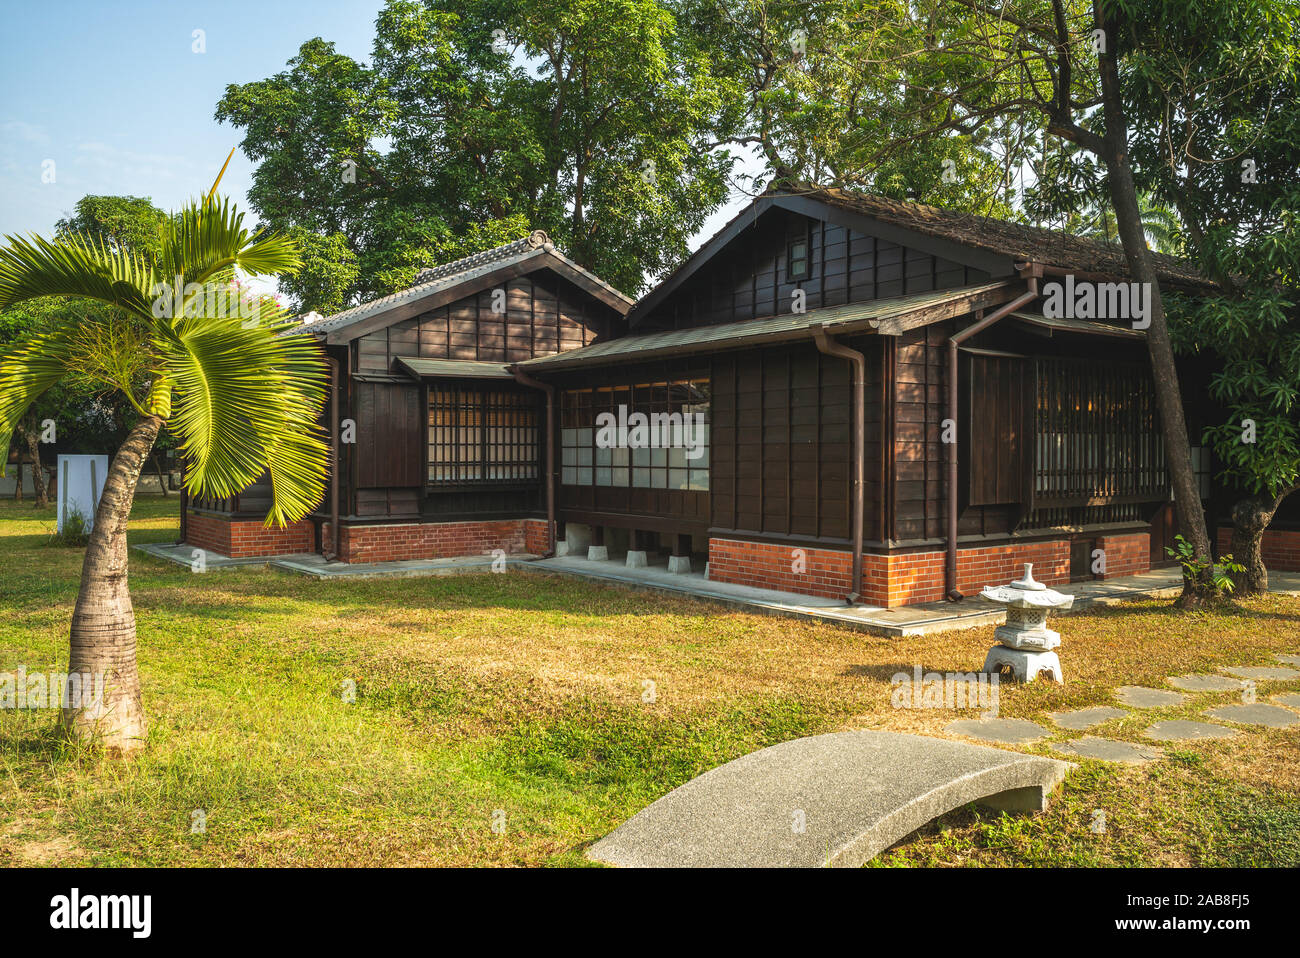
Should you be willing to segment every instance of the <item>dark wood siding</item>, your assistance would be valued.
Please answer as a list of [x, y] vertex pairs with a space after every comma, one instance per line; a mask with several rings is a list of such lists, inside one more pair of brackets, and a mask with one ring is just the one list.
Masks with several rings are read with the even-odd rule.
[[961, 438], [967, 452], [965, 474], [966, 503], [973, 506], [1018, 504], [1027, 501], [1028, 492], [1026, 470], [1032, 468], [1030, 438], [1033, 427], [1034, 394], [1032, 360], [1022, 357], [965, 353], [962, 358], [967, 368], [964, 378]]
[[355, 387], [356, 433], [356, 486], [358, 490], [381, 488], [418, 487], [423, 484], [424, 450], [424, 418], [422, 406], [423, 388], [417, 384], [358, 382]]
[[[807, 309], [892, 297], [988, 281], [987, 273], [853, 230], [776, 208], [763, 214], [754, 226], [742, 233], [723, 251], [638, 322], [638, 329], [683, 328], [746, 320], [790, 311], [794, 289], [803, 288]], [[791, 239], [807, 237], [810, 247], [810, 273], [807, 279], [794, 283], [788, 279], [788, 252]]]
[[[551, 274], [538, 273], [516, 279], [360, 337], [353, 345], [353, 369], [360, 373], [387, 373], [393, 371], [393, 360], [398, 357], [465, 360], [491, 362], [514, 362], [577, 348], [614, 331], [619, 318], [613, 310]], [[504, 313], [494, 311], [494, 305], [504, 305]]]
[[[711, 524], [717, 534], [841, 541], [850, 539], [853, 428], [850, 366], [844, 359], [822, 355], [811, 343], [797, 346], [723, 354], [713, 360], [713, 434], [711, 492]], [[867, 471], [865, 536], [878, 536], [880, 410], [878, 341], [869, 339], [851, 344], [867, 353]]]

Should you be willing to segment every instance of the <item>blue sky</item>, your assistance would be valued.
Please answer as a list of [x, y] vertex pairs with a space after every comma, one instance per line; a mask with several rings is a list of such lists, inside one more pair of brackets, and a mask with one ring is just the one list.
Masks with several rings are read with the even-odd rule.
[[[307, 2], [228, 0], [221, 2], [47, 0], [5, 4], [0, 41], [0, 143], [0, 234], [52, 231], [57, 220], [69, 214], [80, 197], [88, 193], [147, 196], [164, 209], [174, 208], [210, 185], [230, 149], [238, 144], [241, 131], [213, 120], [214, 109], [227, 84], [262, 79], [281, 70], [303, 41], [318, 35], [335, 42], [340, 52], [368, 61], [375, 17], [383, 0], [311, 0]], [[251, 181], [252, 164], [237, 151], [222, 185], [241, 205]], [[193, 30], [205, 30], [206, 53], [193, 53]], [[44, 182], [42, 173], [53, 160], [54, 183]]]
[[[212, 118], [227, 84], [260, 80], [282, 70], [303, 42], [317, 35], [335, 43], [339, 51], [359, 60], [370, 60], [374, 19], [384, 0], [224, 0], [210, 3], [199, 0], [49, 0], [21, 3], [10, 1], [4, 5], [0, 44], [0, 86], [7, 94], [0, 102], [0, 235], [33, 232], [48, 235], [84, 194], [145, 195], [162, 209], [175, 209], [210, 184], [242, 132]], [[254, 167], [238, 150], [221, 186], [244, 209]], [[691, 246], [695, 247], [729, 219], [745, 201], [738, 196], [711, 217]], [[194, 53], [194, 30], [204, 30], [205, 53]]]

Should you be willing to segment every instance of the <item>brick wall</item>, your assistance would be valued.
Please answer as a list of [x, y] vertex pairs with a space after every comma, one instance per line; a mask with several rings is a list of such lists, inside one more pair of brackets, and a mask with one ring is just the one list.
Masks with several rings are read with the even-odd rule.
[[[1262, 555], [1266, 568], [1270, 570], [1296, 572], [1300, 571], [1300, 530], [1279, 530], [1265, 529], [1261, 548]], [[1232, 528], [1220, 526], [1218, 530], [1218, 546], [1220, 554], [1225, 554], [1231, 551]]]
[[311, 520], [301, 520], [284, 528], [265, 528], [261, 520], [234, 519], [226, 517], [190, 512], [187, 518], [187, 543], [221, 555], [237, 558], [254, 557], [313, 552], [314, 548], [314, 528]]
[[547, 522], [543, 520], [529, 519], [524, 521], [525, 543], [526, 551], [534, 555], [544, 555], [550, 548], [549, 538], [547, 534]]
[[711, 580], [831, 598], [843, 598], [848, 592], [851, 579], [851, 554], [847, 551], [812, 549], [798, 549], [782, 545], [713, 538], [709, 541], [709, 576]]
[[1146, 532], [1098, 537], [1095, 548], [1103, 550], [1105, 558], [1105, 571], [1097, 576], [1100, 580], [1137, 574], [1150, 570], [1150, 536]]
[[[804, 549], [801, 571], [795, 572], [796, 551], [789, 546], [721, 539], [709, 539], [710, 576], [712, 580], [839, 599], [846, 595], [851, 577], [851, 554], [847, 551]], [[1033, 562], [1035, 579], [1050, 585], [1069, 582], [1070, 551], [1068, 539], [958, 549], [958, 589], [968, 595], [977, 594], [983, 586], [1005, 584], [1022, 576], [1024, 562]], [[945, 552], [929, 551], [888, 555], [864, 554], [861, 595], [867, 603], [889, 607], [943, 600]]]
[[[544, 529], [545, 523], [539, 520], [512, 519], [508, 520], [441, 523], [415, 523], [342, 526], [339, 557], [342, 561], [356, 563], [477, 556], [502, 548], [508, 554], [532, 551], [529, 547], [529, 526], [538, 525]], [[539, 533], [532, 531], [532, 542], [536, 544]]]

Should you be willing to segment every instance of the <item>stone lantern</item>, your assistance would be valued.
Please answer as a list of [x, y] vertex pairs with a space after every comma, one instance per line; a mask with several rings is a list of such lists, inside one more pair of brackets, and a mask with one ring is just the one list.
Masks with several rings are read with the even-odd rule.
[[990, 649], [983, 667], [984, 672], [998, 672], [1004, 664], [1009, 666], [1017, 680], [1031, 683], [1043, 672], [1058, 682], [1064, 682], [1058, 657], [1054, 650], [1060, 643], [1060, 634], [1046, 627], [1048, 612], [1054, 609], [1068, 610], [1073, 602], [1074, 596], [1051, 590], [1044, 584], [1033, 579], [1031, 563], [1025, 563], [1023, 578], [1001, 587], [984, 587], [981, 598], [1006, 606], [1006, 622], [994, 632], [999, 644]]

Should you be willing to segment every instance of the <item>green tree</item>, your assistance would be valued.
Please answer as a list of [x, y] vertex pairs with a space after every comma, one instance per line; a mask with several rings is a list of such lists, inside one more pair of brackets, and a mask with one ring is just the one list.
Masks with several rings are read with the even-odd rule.
[[[93, 380], [124, 395], [141, 417], [113, 457], [95, 515], [71, 623], [69, 674], [105, 676], [103, 701], [71, 703], [63, 712], [64, 727], [75, 737], [99, 742], [118, 754], [142, 747], [146, 729], [137, 664], [135, 619], [128, 588], [127, 524], [141, 469], [163, 425], [176, 436], [187, 462], [187, 486], [197, 496], [228, 497], [269, 471], [274, 496], [267, 522], [284, 524], [306, 515], [323, 496], [327, 453], [316, 418], [324, 403], [326, 368], [318, 345], [310, 337], [278, 335], [292, 326], [279, 310], [248, 311], [246, 302], [225, 300], [237, 268], [249, 275], [273, 275], [299, 265], [293, 244], [281, 235], [244, 229], [241, 213], [209, 194], [167, 222], [154, 266], [129, 249], [111, 249], [88, 237], [8, 238], [0, 253], [0, 309], [49, 296], [75, 296], [110, 306], [110, 317], [77, 316], [8, 348], [0, 357], [0, 436], [7, 437], [35, 401], [71, 375]], [[167, 287], [174, 277], [182, 279], [179, 290]]]
[[[1054, 191], [1064, 214], [1075, 215], [1101, 201], [1110, 213], [1132, 277], [1152, 290], [1147, 340], [1180, 526], [1206, 569], [1212, 549], [1195, 475], [1161, 286], [1148, 241], [1141, 195], [1177, 211], [1192, 244], [1197, 238], [1186, 211], [1156, 179], [1223, 175], [1219, 154], [1198, 153], [1202, 141], [1182, 134], [1195, 127], [1205, 136], [1254, 132], [1235, 122], [1277, 94], [1267, 68], [1286, 62], [1294, 47], [1295, 0], [1171, 0], [1148, 4], [1140, 0], [855, 0], [842, 6], [847, 29], [837, 31], [834, 54], [845, 78], [837, 95], [842, 103], [872, 102], [874, 115], [855, 130], [837, 134], [835, 167], [867, 171], [866, 180], [894, 164], [931, 164], [953, 140], [989, 156], [1009, 172], [1034, 166], [1042, 193]], [[1208, 575], [1187, 579], [1180, 604], [1193, 606], [1213, 594]], [[1066, 167], [1089, 189], [1057, 180]], [[809, 48], [819, 42], [810, 30]]]
[[[358, 64], [318, 38], [304, 43], [285, 71], [265, 80], [228, 87], [215, 116], [243, 129], [242, 149], [258, 165], [249, 199], [264, 221], [278, 229], [300, 228], [320, 235], [319, 246], [341, 233], [355, 258], [358, 274], [341, 296], [345, 303], [410, 284], [419, 269], [541, 228], [580, 263], [629, 292], [685, 257], [689, 238], [724, 199], [732, 157], [720, 144], [731, 82], [719, 79], [697, 43], [658, 0], [391, 0], [378, 16], [372, 66]], [[310, 304], [305, 291], [338, 290], [344, 277], [319, 257], [307, 264], [293, 291], [301, 306]]]
[[112, 250], [129, 250], [150, 261], [154, 260], [161, 250], [166, 214], [152, 204], [149, 198], [107, 195], [85, 195], [77, 202], [74, 214], [70, 217], [59, 220], [55, 228], [59, 236], [76, 235], [88, 237]]

